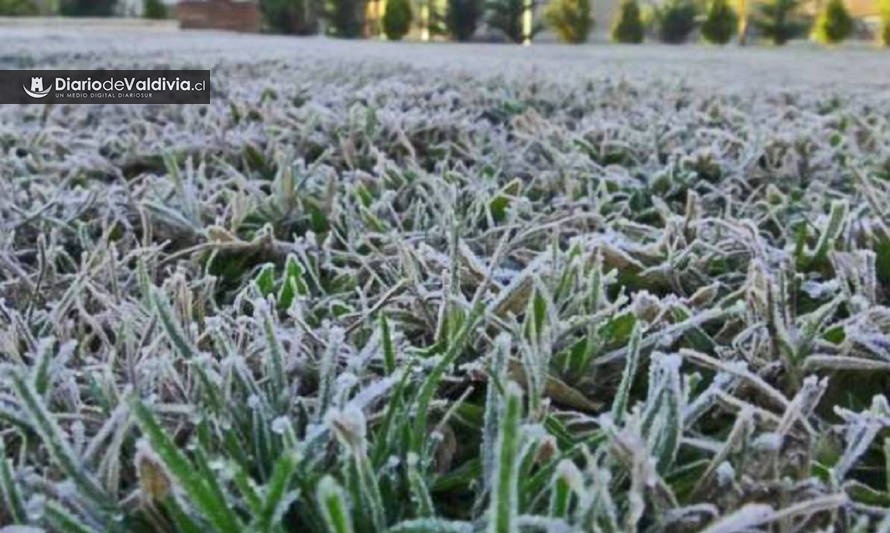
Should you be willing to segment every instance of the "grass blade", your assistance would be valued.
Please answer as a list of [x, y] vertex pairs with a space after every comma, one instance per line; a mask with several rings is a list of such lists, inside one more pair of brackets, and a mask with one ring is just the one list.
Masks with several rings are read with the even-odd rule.
[[491, 497], [489, 524], [488, 531], [492, 533], [510, 533], [516, 529], [516, 519], [519, 515], [517, 494], [520, 442], [520, 423], [522, 404], [522, 390], [515, 382], [509, 382], [505, 389], [505, 402], [503, 418], [500, 427], [497, 446], [497, 457], [495, 477], [495, 483]]
[[333, 478], [329, 476], [325, 476], [319, 483], [317, 489], [316, 498], [329, 533], [351, 533], [354, 531], [348, 505], [345, 494], [342, 489]]
[[178, 448], [157, 421], [151, 412], [138, 398], [131, 397], [130, 406], [140, 428], [146, 436], [154, 451], [163, 462], [168, 471], [179, 483], [188, 495], [191, 501], [217, 530], [223, 533], [238, 533], [243, 530], [243, 525], [226, 500], [218, 497], [187, 458]]

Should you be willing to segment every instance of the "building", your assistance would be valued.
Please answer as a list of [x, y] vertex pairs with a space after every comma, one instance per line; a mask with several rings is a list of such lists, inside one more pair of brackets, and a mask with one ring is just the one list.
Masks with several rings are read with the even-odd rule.
[[262, 18], [257, 0], [180, 0], [175, 7], [176, 16], [182, 29], [211, 29], [244, 32], [257, 32], [261, 30]]

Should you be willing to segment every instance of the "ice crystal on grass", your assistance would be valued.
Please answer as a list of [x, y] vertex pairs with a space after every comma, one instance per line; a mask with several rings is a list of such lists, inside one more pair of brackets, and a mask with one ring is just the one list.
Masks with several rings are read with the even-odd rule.
[[[61, 531], [575, 531], [888, 531], [890, 420], [886, 391], [890, 376], [890, 122], [879, 86], [885, 58], [841, 49], [829, 61], [806, 51], [732, 51], [721, 51], [599, 48], [500, 50], [491, 58], [474, 48], [410, 47], [257, 37], [171, 36], [128, 51], [107, 48], [109, 35], [39, 41], [26, 31], [10, 30], [21, 42], [0, 35], [7, 62], [19, 63], [27, 47], [34, 66], [158, 66], [161, 62], [213, 64], [214, 96], [209, 106], [10, 106], [0, 110], [0, 522]], [[748, 72], [758, 87], [716, 83]], [[494, 66], [505, 57], [515, 62], [513, 71]], [[857, 83], [851, 68], [874, 76]], [[782, 83], [792, 68], [801, 81]]]

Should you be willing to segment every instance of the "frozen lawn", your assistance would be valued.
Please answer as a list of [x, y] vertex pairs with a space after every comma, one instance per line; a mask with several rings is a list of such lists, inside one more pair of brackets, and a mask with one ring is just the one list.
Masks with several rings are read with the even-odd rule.
[[0, 106], [0, 451], [0, 525], [19, 521], [57, 531], [513, 531], [521, 527], [539, 531], [889, 531], [890, 383], [890, 55], [869, 49], [751, 48], [398, 44], [98, 27], [89, 30], [0, 27], [0, 68], [118, 68], [206, 66], [214, 71], [210, 106]]
[[[0, 67], [15, 68], [16, 59], [41, 63], [46, 57], [75, 66], [107, 66], [109, 62], [176, 63], [195, 63], [208, 67], [224, 64], [253, 63], [283, 60], [289, 65], [317, 62], [340, 64], [355, 61], [403, 65], [446, 72], [526, 77], [530, 73], [571, 81], [581, 78], [625, 78], [643, 81], [666, 78], [696, 87], [746, 91], [772, 91], [795, 88], [832, 88], [844, 91], [890, 91], [890, 54], [864, 43], [853, 43], [839, 49], [828, 50], [808, 43], [796, 43], [785, 48], [753, 47], [669, 46], [662, 45], [624, 46], [609, 44], [577, 46], [542, 44], [526, 47], [477, 44], [354, 42], [320, 38], [299, 38], [208, 32], [176, 32], [167, 27], [137, 26], [117, 28], [106, 25], [89, 27], [85, 30], [58, 25], [49, 27], [29, 26], [3, 26], [0, 32]], [[274, 70], [279, 75], [287, 75], [286, 66]]]

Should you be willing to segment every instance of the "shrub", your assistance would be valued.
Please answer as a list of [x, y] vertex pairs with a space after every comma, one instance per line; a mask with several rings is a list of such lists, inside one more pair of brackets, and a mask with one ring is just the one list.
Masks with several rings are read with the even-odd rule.
[[880, 24], [879, 31], [879, 41], [883, 46], [890, 47], [890, 0], [880, 0], [879, 7]]
[[613, 40], [620, 43], [641, 43], [643, 39], [644, 30], [639, 7], [635, 0], [622, 0], [619, 10], [618, 17], [613, 26], [611, 35]]
[[267, 29], [274, 33], [302, 35], [310, 35], [318, 32], [318, 15], [316, 7], [312, 0], [261, 0], [260, 7], [267, 25]]
[[533, 24], [530, 35], [524, 35], [523, 22], [523, 15], [526, 8], [533, 9], [534, 5], [532, 0], [489, 0], [486, 4], [486, 20], [489, 26], [500, 31], [509, 40], [516, 43], [522, 43], [526, 37], [531, 38], [540, 30], [540, 26]]
[[591, 7], [590, 0], [554, 0], [547, 5], [545, 13], [545, 19], [562, 41], [569, 43], [580, 43], [585, 42], [594, 22], [591, 16]]
[[62, 16], [81, 17], [105, 17], [114, 15], [115, 0], [63, 0], [60, 6], [60, 12]]
[[712, 0], [708, 6], [706, 17], [701, 29], [703, 38], [711, 43], [718, 44], [725, 44], [731, 40], [737, 29], [739, 19], [736, 13], [730, 6], [727, 0]]
[[796, 11], [799, 5], [799, 0], [766, 0], [758, 5], [759, 15], [753, 22], [763, 35], [777, 45], [783, 45], [789, 40], [802, 35], [806, 26], [796, 15]]
[[386, 4], [385, 12], [382, 19], [383, 31], [389, 40], [401, 40], [409, 31], [412, 19], [412, 12], [410, 0], [389, 0]]
[[168, 14], [166, 7], [161, 0], [144, 0], [143, 5], [143, 17], [149, 19], [166, 19]]
[[38, 14], [38, 10], [31, 0], [0, 0], [0, 16], [26, 16]]
[[445, 29], [452, 39], [459, 41], [469, 41], [473, 36], [477, 29], [479, 19], [482, 13], [482, 0], [448, 0], [444, 21]]
[[357, 38], [362, 36], [364, 28], [365, 20], [366, 0], [331, 0], [328, 16], [330, 24], [329, 33], [334, 36], [344, 38]]
[[659, 38], [662, 42], [672, 44], [679, 44], [685, 42], [689, 35], [695, 28], [696, 7], [690, 0], [669, 0], [662, 6], [656, 8], [655, 15], [658, 31]]
[[834, 43], [838, 43], [849, 37], [853, 30], [854, 21], [845, 6], [842, 0], [829, 0], [817, 19], [814, 32], [816, 39], [821, 42], [830, 44]]

